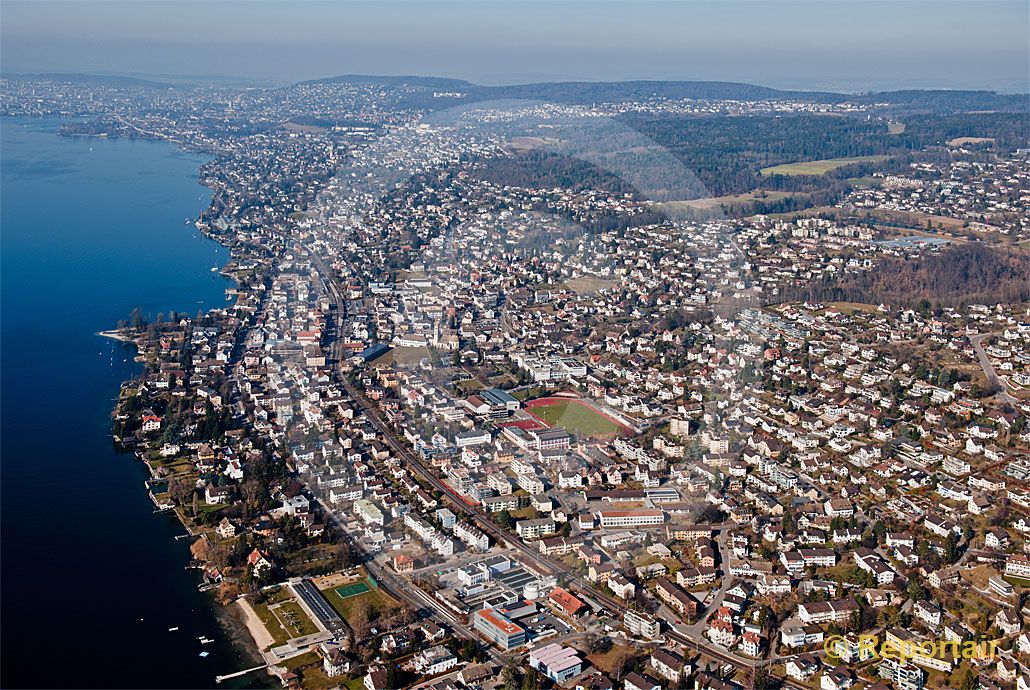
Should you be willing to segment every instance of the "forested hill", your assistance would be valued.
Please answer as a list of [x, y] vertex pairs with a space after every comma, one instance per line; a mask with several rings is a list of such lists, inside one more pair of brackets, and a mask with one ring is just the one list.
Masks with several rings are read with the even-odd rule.
[[74, 73], [49, 73], [27, 74], [15, 74], [3, 73], [2, 78], [12, 80], [26, 80], [60, 82], [74, 84], [88, 84], [121, 88], [165, 89], [184, 88], [180, 85], [132, 77], [113, 75]]
[[973, 303], [1024, 302], [1030, 299], [1030, 284], [1026, 279], [1030, 266], [1026, 253], [1017, 249], [990, 247], [977, 243], [965, 243], [951, 246], [941, 252], [908, 259], [889, 258], [874, 269], [865, 273], [848, 276], [840, 280], [832, 279], [787, 292], [787, 299], [826, 301], [854, 301], [913, 306], [924, 300], [949, 307]]
[[352, 75], [341, 75], [337, 76], [303, 81], [298, 85], [329, 84], [376, 84], [386, 86], [410, 86], [434, 89], [450, 89], [465, 90], [471, 88], [483, 88], [464, 80], [427, 76], [402, 76]]
[[820, 91], [782, 90], [753, 84], [715, 81], [668, 81], [646, 80], [610, 82], [547, 82], [494, 86], [477, 85], [464, 80], [434, 77], [398, 76], [345, 75], [301, 83], [308, 84], [329, 83], [377, 84], [459, 92], [458, 96], [436, 97], [431, 93], [411, 94], [411, 105], [436, 108], [491, 100], [523, 99], [559, 103], [588, 105], [593, 103], [661, 99], [759, 100], [774, 99], [790, 99], [824, 103], [889, 104], [906, 111], [939, 112], [989, 111], [1026, 112], [1030, 103], [1030, 94], [1000, 94], [988, 91], [950, 90], [903, 90], [852, 94]]

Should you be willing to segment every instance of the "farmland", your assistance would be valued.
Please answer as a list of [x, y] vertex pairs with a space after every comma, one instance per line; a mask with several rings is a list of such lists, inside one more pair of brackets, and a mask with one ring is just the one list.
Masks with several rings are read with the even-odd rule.
[[875, 163], [887, 160], [889, 156], [860, 156], [862, 157], [837, 158], [800, 162], [778, 165], [762, 169], [760, 175], [769, 176], [782, 175], [786, 176], [809, 175], [821, 175], [844, 166], [859, 163]]

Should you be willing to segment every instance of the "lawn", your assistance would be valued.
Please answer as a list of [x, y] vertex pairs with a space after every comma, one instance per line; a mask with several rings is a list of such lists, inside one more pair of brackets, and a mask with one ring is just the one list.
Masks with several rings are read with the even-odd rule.
[[590, 276], [581, 276], [579, 277], [570, 279], [563, 285], [568, 289], [582, 295], [590, 295], [610, 287], [615, 282], [610, 279], [601, 278]]
[[267, 604], [252, 603], [251, 605], [255, 613], [262, 623], [269, 634], [274, 640], [276, 645], [281, 645], [286, 643], [291, 637], [279, 622], [275, 616], [269, 609]]
[[296, 601], [290, 601], [281, 604], [277, 607], [270, 610], [276, 617], [282, 627], [286, 629], [291, 638], [317, 633], [318, 629]]
[[578, 402], [570, 401], [562, 401], [528, 408], [529, 412], [551, 426], [560, 426], [579, 437], [591, 437], [616, 435], [624, 431], [623, 427], [588, 406]]
[[796, 175], [821, 175], [840, 167], [857, 163], [870, 163], [881, 162], [888, 159], [888, 156], [863, 156], [858, 157], [827, 159], [792, 163], [774, 166], [762, 169], [759, 173], [764, 176], [779, 175], [791, 176]]
[[[359, 600], [367, 601], [372, 609], [380, 611], [387, 609], [395, 605], [394, 601], [378, 589], [374, 588], [363, 594], [342, 598], [332, 587], [321, 591], [329, 603], [344, 620], [349, 620], [349, 616], [354, 603]], [[360, 582], [367, 584], [364, 580]]]
[[632, 665], [632, 661], [639, 655], [634, 648], [627, 645], [614, 644], [607, 652], [591, 654], [586, 658], [597, 668], [605, 673], [611, 673], [618, 668], [626, 669], [625, 668]]

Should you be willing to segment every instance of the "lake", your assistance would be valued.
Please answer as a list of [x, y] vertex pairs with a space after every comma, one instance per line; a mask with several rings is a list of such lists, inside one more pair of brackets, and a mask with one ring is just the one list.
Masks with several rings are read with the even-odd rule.
[[[156, 513], [144, 487], [146, 468], [131, 455], [114, 453], [109, 418], [121, 382], [142, 372], [131, 346], [98, 336], [139, 307], [145, 315], [195, 312], [225, 304], [226, 279], [209, 270], [226, 262], [228, 251], [183, 222], [207, 206], [211, 193], [198, 183], [197, 171], [206, 159], [161, 142], [57, 137], [58, 122], [4, 117], [0, 122], [2, 153], [0, 168], [0, 479], [2, 522], [2, 686], [7, 687], [213, 687], [215, 676], [255, 665], [253, 659], [221, 629], [208, 595], [198, 592], [199, 573], [183, 569], [189, 559], [188, 540], [173, 538], [185, 532], [173, 515]], [[235, 683], [269, 684], [267, 677]], [[216, 640], [201, 646], [198, 635]]]

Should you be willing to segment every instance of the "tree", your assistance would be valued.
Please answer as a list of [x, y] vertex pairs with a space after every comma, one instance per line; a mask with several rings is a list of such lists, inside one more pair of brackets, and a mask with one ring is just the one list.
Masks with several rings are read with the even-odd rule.
[[964, 666], [956, 673], [956, 686], [957, 690], [975, 690], [977, 686], [977, 677], [968, 666]]
[[915, 601], [920, 601], [925, 599], [927, 594], [925, 589], [916, 581], [912, 580], [909, 584], [906, 590], [907, 595]]
[[765, 690], [768, 686], [768, 672], [765, 667], [751, 668], [747, 673], [746, 687], [750, 690]]
[[348, 618], [348, 622], [355, 635], [355, 641], [360, 641], [369, 635], [372, 627], [371, 613], [371, 607], [364, 598], [356, 597]]
[[191, 494], [195, 491], [193, 483], [187, 478], [182, 476], [174, 476], [169, 481], [169, 493], [178, 505], [184, 505], [190, 498]]
[[519, 686], [520, 667], [516, 656], [509, 656], [506, 660], [501, 676], [503, 690], [518, 690]]

